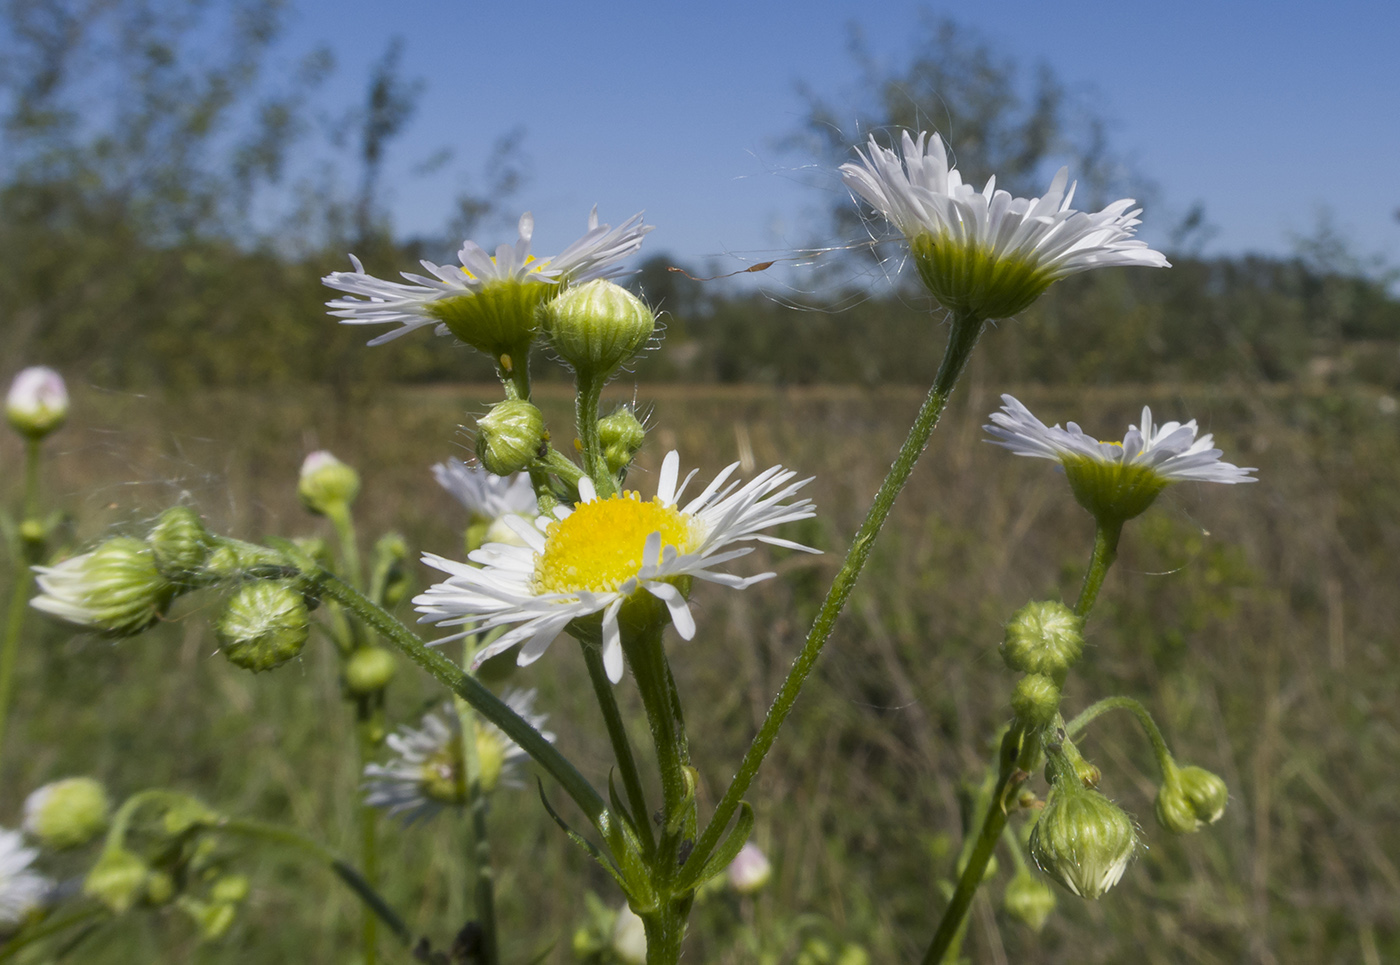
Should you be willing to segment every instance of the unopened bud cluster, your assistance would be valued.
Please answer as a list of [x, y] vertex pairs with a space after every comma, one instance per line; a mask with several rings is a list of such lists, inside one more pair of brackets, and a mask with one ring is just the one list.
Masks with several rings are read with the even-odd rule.
[[1173, 763], [1167, 767], [1155, 801], [1155, 811], [1158, 822], [1164, 829], [1176, 834], [1193, 833], [1219, 820], [1223, 815], [1228, 802], [1228, 787], [1220, 777], [1198, 766], [1179, 767]]

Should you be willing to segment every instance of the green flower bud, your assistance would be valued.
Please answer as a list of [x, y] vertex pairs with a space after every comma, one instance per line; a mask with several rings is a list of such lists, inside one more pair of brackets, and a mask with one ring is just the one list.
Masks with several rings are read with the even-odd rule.
[[1158, 822], [1167, 831], [1177, 834], [1194, 833], [1206, 825], [1215, 823], [1222, 817], [1228, 802], [1229, 793], [1225, 782], [1215, 774], [1196, 766], [1178, 767], [1173, 764], [1169, 768], [1156, 797], [1155, 808]]
[[309, 635], [309, 613], [301, 593], [289, 581], [258, 581], [242, 585], [229, 600], [217, 622], [216, 631], [223, 653], [232, 663], [254, 672], [275, 668], [300, 653]]
[[145, 888], [144, 901], [154, 907], [160, 907], [170, 902], [175, 896], [178, 889], [174, 877], [167, 871], [156, 869], [152, 869], [145, 881]]
[[542, 307], [541, 316], [545, 332], [555, 350], [583, 379], [594, 380], [606, 379], [633, 357], [651, 336], [655, 325], [654, 315], [639, 298], [611, 281], [599, 279], [568, 289]]
[[35, 440], [41, 439], [62, 426], [66, 420], [69, 409], [69, 398], [63, 378], [53, 369], [41, 365], [23, 369], [14, 379], [6, 399], [6, 415], [12, 427], [23, 436]]
[[1086, 788], [1072, 778], [1054, 784], [1045, 807], [1031, 834], [1030, 849], [1037, 864], [1046, 874], [1073, 893], [1087, 899], [1097, 899], [1119, 881], [1136, 849], [1137, 838], [1132, 818], [1097, 791]]
[[1014, 713], [1019, 720], [1032, 727], [1041, 727], [1051, 722], [1058, 711], [1061, 698], [1061, 689], [1051, 677], [1041, 674], [1028, 674], [1019, 680], [1012, 694], [1011, 703]]
[[118, 637], [132, 636], [144, 630], [163, 616], [178, 589], [157, 570], [152, 550], [143, 541], [118, 536], [106, 541], [90, 552], [67, 559], [51, 567], [38, 566], [34, 568], [41, 594], [31, 601], [35, 608], [107, 636]]
[[151, 873], [149, 866], [137, 855], [123, 848], [115, 848], [104, 851], [86, 877], [83, 888], [85, 894], [98, 900], [115, 914], [119, 915], [130, 909], [146, 892], [147, 880]]
[[177, 583], [189, 582], [202, 568], [209, 555], [213, 540], [197, 514], [187, 507], [173, 507], [161, 514], [145, 540], [151, 549], [157, 570], [166, 578]]
[[487, 415], [478, 420], [477, 456], [484, 467], [493, 474], [504, 476], [526, 469], [539, 455], [548, 437], [542, 413], [528, 401], [508, 400], [496, 404]]
[[1056, 905], [1056, 899], [1053, 890], [1026, 868], [1021, 868], [1006, 886], [1003, 897], [1003, 906], [1008, 914], [1027, 925], [1035, 932], [1040, 932]]
[[211, 888], [210, 896], [214, 901], [229, 904], [238, 904], [245, 900], [250, 890], [250, 883], [246, 876], [237, 874], [221, 876]]
[[216, 941], [224, 936], [232, 926], [236, 918], [236, 909], [234, 905], [222, 902], [204, 902], [189, 896], [181, 896], [178, 902], [178, 907], [189, 916], [199, 930], [201, 940], [208, 942]]
[[833, 965], [870, 965], [870, 956], [863, 947], [854, 944], [848, 943], [843, 945]]
[[344, 679], [347, 690], [357, 696], [366, 696], [378, 693], [386, 687], [396, 673], [397, 665], [392, 653], [381, 647], [362, 647], [355, 650], [350, 656], [344, 668]]
[[1021, 608], [1007, 625], [1000, 650], [1009, 669], [1028, 674], [1042, 674], [1057, 680], [1078, 660], [1083, 648], [1083, 619], [1059, 602], [1032, 602]]
[[103, 785], [93, 778], [75, 777], [52, 782], [32, 792], [24, 803], [23, 829], [47, 848], [57, 850], [81, 847], [106, 831], [111, 803]]
[[628, 405], [624, 405], [598, 422], [599, 435], [604, 457], [610, 471], [615, 475], [628, 467], [645, 441], [645, 428]]
[[348, 508], [354, 501], [360, 489], [360, 478], [356, 471], [325, 450], [320, 450], [311, 453], [306, 457], [301, 468], [298, 485], [298, 493], [305, 507], [314, 514], [326, 515], [337, 507]]

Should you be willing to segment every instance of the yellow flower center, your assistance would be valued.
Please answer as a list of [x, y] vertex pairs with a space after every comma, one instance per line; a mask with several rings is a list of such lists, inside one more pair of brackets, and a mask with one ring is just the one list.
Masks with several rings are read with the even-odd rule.
[[537, 556], [534, 584], [540, 593], [570, 593], [579, 591], [608, 592], [616, 589], [640, 571], [646, 539], [653, 533], [660, 533], [663, 546], [673, 546], [682, 554], [698, 547], [702, 535], [692, 519], [657, 499], [643, 501], [635, 491], [579, 505], [567, 519], [554, 521], [547, 527], [545, 551]]

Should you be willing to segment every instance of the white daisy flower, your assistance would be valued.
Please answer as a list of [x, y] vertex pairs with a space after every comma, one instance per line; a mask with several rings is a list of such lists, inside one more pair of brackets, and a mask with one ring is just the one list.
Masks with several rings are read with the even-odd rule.
[[1027, 308], [1054, 280], [1094, 268], [1124, 265], [1169, 267], [1166, 257], [1133, 238], [1141, 211], [1130, 198], [1116, 201], [1098, 213], [1079, 212], [1070, 207], [1076, 185], [1068, 183], [1068, 168], [1060, 168], [1043, 198], [1018, 198], [996, 188], [993, 176], [981, 192], [964, 183], [958, 171], [950, 167], [942, 138], [921, 133], [916, 140], [906, 131], [902, 137], [902, 154], [880, 146], [872, 135], [859, 163], [844, 163], [840, 169], [845, 184], [899, 229], [908, 240], [924, 283], [945, 308], [981, 319], [1008, 318]]
[[677, 487], [679, 458], [673, 450], [663, 460], [655, 499], [644, 502], [636, 491], [599, 499], [587, 477], [580, 481], [580, 503], [572, 509], [562, 507], [530, 524], [512, 524], [527, 546], [488, 544], [470, 554], [467, 564], [428, 554], [423, 561], [450, 576], [414, 599], [422, 621], [445, 626], [470, 625], [475, 630], [515, 625], [477, 654], [478, 663], [524, 641], [517, 663], [524, 666], [538, 659], [570, 621], [601, 612], [602, 656], [610, 680], [620, 681], [624, 664], [617, 613], [628, 598], [644, 590], [665, 604], [679, 634], [691, 640], [696, 626], [680, 584], [696, 578], [741, 589], [776, 574], [770, 572], [741, 578], [717, 567], [752, 552], [753, 546], [730, 548], [737, 543], [756, 541], [814, 553], [811, 548], [761, 533], [764, 529], [815, 515], [811, 500], [786, 501], [811, 480], [791, 481], [796, 473], [774, 466], [744, 485], [727, 481], [739, 464], [730, 464], [695, 498], [682, 506], [681, 499], [694, 471]]
[[[425, 713], [419, 728], [401, 727], [385, 741], [396, 756], [385, 765], [371, 764], [364, 767], [366, 804], [386, 809], [390, 815], [401, 815], [407, 824], [431, 816], [446, 807], [463, 805], [469, 795], [461, 765], [462, 750], [460, 721], [451, 703], [444, 704], [439, 712]], [[520, 767], [529, 755], [495, 725], [478, 717], [475, 722], [475, 750], [481, 774], [481, 788], [488, 793], [499, 786], [522, 787]], [[551, 743], [556, 735], [542, 729], [549, 715], [533, 713], [536, 690], [508, 690], [501, 699]]]
[[481, 526], [486, 535], [486, 541], [515, 542], [519, 539], [504, 523], [508, 517], [534, 518], [538, 513], [536, 497], [528, 476], [522, 473], [505, 476], [499, 476], [478, 465], [470, 465], [458, 459], [449, 459], [432, 467], [433, 476], [441, 486], [465, 507], [472, 526]]
[[425, 325], [438, 325], [438, 334], [450, 334], [494, 356], [503, 351], [516, 350], [539, 330], [533, 309], [563, 286], [624, 273], [615, 263], [639, 250], [644, 236], [655, 226], [643, 225], [640, 212], [616, 228], [598, 222], [596, 205], [590, 214], [587, 233], [554, 258], [537, 259], [530, 253], [534, 222], [530, 213], [523, 214], [518, 225], [518, 241], [513, 245], [501, 244], [493, 256], [473, 241], [465, 241], [458, 254], [461, 267], [420, 262], [430, 277], [402, 272], [406, 283], [380, 279], [366, 273], [360, 261], [352, 254], [353, 272], [334, 272], [323, 278], [324, 285], [352, 296], [327, 302], [332, 314], [347, 324], [397, 324], [401, 327], [370, 340], [370, 345], [382, 344]]
[[1103, 442], [1085, 433], [1077, 424], [1046, 426], [1015, 398], [1004, 393], [1002, 410], [989, 416], [993, 424], [984, 427], [994, 442], [1018, 455], [1058, 461], [1064, 467], [1077, 499], [1098, 516], [1102, 511], [1125, 520], [1143, 512], [1165, 485], [1183, 480], [1232, 484], [1255, 482], [1252, 468], [1242, 468], [1221, 460], [1222, 451], [1213, 447], [1213, 437], [1209, 433], [1199, 436], [1196, 420], [1155, 425], [1149, 407], [1143, 407], [1140, 425], [1131, 426], [1121, 442]]
[[29, 868], [39, 853], [36, 849], [24, 847], [21, 832], [0, 828], [0, 931], [22, 923], [30, 912], [41, 905], [51, 886], [49, 880]]

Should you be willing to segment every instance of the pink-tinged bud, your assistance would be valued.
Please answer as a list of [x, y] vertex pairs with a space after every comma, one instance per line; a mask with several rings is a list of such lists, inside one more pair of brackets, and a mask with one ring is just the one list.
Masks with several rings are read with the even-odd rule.
[[41, 365], [23, 369], [14, 379], [6, 399], [6, 415], [11, 425], [21, 434], [32, 439], [40, 439], [57, 429], [66, 421], [69, 409], [69, 396], [64, 381], [56, 370]]

